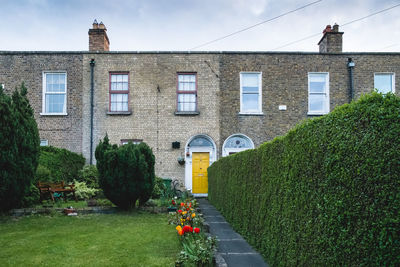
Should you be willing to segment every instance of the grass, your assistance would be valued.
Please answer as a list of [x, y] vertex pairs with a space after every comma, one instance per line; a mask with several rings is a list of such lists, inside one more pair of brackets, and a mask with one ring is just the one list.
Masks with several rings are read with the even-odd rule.
[[46, 216], [29, 216], [16, 219], [4, 216], [0, 221], [0, 258], [1, 266], [174, 266], [175, 260], [181, 248], [174, 227], [167, 224], [167, 214], [150, 214], [138, 211], [131, 213], [120, 213], [109, 215], [66, 216], [62, 215]]

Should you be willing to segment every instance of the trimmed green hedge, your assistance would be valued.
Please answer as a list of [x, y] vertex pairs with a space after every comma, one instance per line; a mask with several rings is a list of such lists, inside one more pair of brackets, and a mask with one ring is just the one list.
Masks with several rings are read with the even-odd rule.
[[211, 203], [217, 207], [238, 232], [260, 251], [271, 266], [400, 266], [400, 98], [392, 94], [384, 95], [372, 93], [355, 102], [338, 107], [328, 115], [301, 123], [285, 136], [276, 138], [257, 149], [245, 151], [219, 160], [209, 167], [209, 198]]
[[85, 163], [85, 158], [80, 154], [75, 153], [65, 149], [49, 146], [41, 146], [40, 149], [39, 165], [36, 174], [36, 180], [45, 180], [53, 182], [60, 181], [64, 181], [70, 183], [75, 179], [77, 179], [80, 175], [80, 171], [83, 167]]

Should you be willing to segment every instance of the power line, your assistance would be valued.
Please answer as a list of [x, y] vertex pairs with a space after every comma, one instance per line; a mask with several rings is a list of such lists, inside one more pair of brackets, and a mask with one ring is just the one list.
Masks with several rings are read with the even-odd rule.
[[210, 44], [227, 38], [229, 37], [248, 30], [258, 26], [277, 19], [281, 17], [285, 16], [289, 14], [305, 8], [312, 5], [316, 4], [323, 1], [324, 0], [320, 0], [313, 2], [300, 7], [290, 11], [284, 13], [272, 18], [261, 22], [242, 29], [224, 36], [218, 38], [213, 40], [194, 47], [188, 50], [193, 50]]
[[[375, 12], [363, 17], [350, 21], [339, 26], [342, 27], [346, 26], [348, 25], [362, 20], [373, 16], [379, 14], [397, 7], [400, 6], [400, 4], [398, 4], [391, 7]], [[291, 45], [297, 43], [314, 37], [318, 35], [320, 35], [320, 33], [316, 33], [316, 34], [311, 35], [286, 44], [273, 49], [271, 50], [277, 50]]]

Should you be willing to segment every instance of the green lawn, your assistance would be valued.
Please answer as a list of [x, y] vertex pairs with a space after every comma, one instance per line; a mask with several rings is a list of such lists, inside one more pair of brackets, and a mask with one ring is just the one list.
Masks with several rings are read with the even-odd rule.
[[0, 218], [0, 260], [1, 266], [173, 266], [177, 255], [181, 248], [176, 235], [176, 231], [172, 225], [167, 225], [167, 214], [150, 214], [142, 212], [128, 213], [75, 216], [56, 215], [52, 216], [31, 216], [14, 219], [7, 217]]

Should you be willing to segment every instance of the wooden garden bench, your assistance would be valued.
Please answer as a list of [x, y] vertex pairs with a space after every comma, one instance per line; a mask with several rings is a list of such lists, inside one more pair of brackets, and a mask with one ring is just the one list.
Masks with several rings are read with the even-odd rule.
[[75, 195], [75, 185], [73, 184], [64, 184], [64, 181], [51, 183], [52, 182], [41, 182], [39, 181], [37, 185], [38, 188], [40, 192], [40, 201], [43, 201], [47, 195], [51, 195], [50, 196], [53, 202], [55, 201], [54, 198], [54, 193], [62, 193], [64, 198], [64, 201], [66, 201], [66, 197], [67, 193], [72, 193], [75, 199], [76, 202], [78, 200], [77, 199]]

